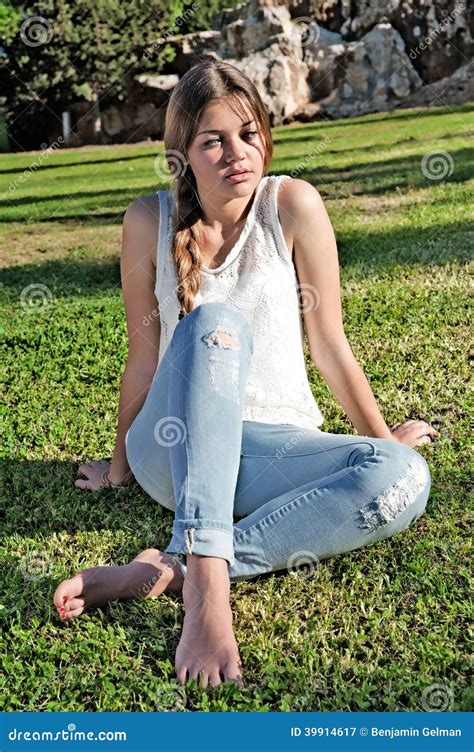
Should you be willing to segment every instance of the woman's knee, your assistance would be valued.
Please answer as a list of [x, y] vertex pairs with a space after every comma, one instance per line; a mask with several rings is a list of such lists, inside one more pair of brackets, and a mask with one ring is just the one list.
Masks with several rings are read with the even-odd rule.
[[253, 351], [253, 338], [250, 324], [248, 320], [240, 310], [229, 304], [217, 301], [210, 301], [197, 306], [181, 320], [180, 325], [188, 319], [196, 319], [199, 323], [199, 328], [205, 332], [203, 339], [209, 346], [227, 347], [240, 349], [240, 338], [243, 333]]
[[386, 453], [387, 483], [374, 498], [360, 510], [360, 525], [370, 533], [390, 523], [394, 533], [407, 527], [422, 515], [425, 510], [431, 486], [431, 476], [428, 464], [424, 458], [414, 449], [405, 445], [389, 440], [384, 448]]
[[142, 463], [135, 466], [133, 470], [136, 481], [140, 486], [152, 499], [156, 501], [167, 510], [174, 512], [176, 508], [176, 504], [172, 485], [166, 482], [166, 479], [158, 475], [154, 469], [144, 467]]

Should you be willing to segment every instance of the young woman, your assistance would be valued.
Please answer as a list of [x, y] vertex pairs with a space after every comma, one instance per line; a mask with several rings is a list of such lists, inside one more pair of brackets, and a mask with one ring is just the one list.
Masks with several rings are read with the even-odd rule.
[[[126, 485], [134, 478], [157, 502], [174, 512], [173, 536], [164, 552], [149, 548], [124, 567], [94, 567], [60, 583], [53, 598], [62, 619], [73, 619], [86, 608], [114, 599], [182, 591], [185, 609], [184, 627], [174, 663], [180, 683], [196, 677], [204, 687], [230, 680], [242, 683], [242, 672], [229, 601], [230, 583], [268, 572], [293, 569], [385, 539], [411, 525], [425, 510], [431, 483], [428, 464], [413, 447], [430, 442], [438, 432], [422, 420], [409, 420], [388, 429], [345, 334], [342, 319], [337, 248], [331, 224], [318, 191], [304, 180], [266, 174], [272, 158], [272, 137], [267, 113], [254, 85], [236, 68], [223, 62], [206, 60], [189, 69], [171, 95], [166, 116], [165, 153], [175, 179], [175, 189], [134, 201], [127, 209], [123, 224], [122, 281], [129, 337], [129, 352], [121, 388], [117, 440], [111, 464], [103, 460], [82, 464], [76, 486], [88, 490]], [[360, 435], [333, 434], [320, 429], [323, 418], [313, 397], [306, 374], [303, 347], [303, 319], [312, 360]]]

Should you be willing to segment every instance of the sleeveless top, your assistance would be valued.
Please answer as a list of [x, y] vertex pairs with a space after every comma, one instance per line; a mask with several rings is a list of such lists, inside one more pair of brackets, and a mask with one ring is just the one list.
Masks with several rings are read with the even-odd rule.
[[[312, 394], [305, 366], [304, 351], [304, 331], [299, 299], [297, 274], [278, 218], [277, 196], [280, 180], [292, 178], [286, 175], [262, 177], [254, 192], [254, 197], [240, 236], [222, 264], [216, 269], [201, 266], [201, 287], [195, 298], [195, 306], [205, 302], [224, 302], [240, 310], [248, 320], [252, 331], [254, 347], [243, 407], [243, 420], [296, 425], [307, 429], [322, 425], [323, 417]], [[171, 340], [178, 318], [180, 307], [176, 292], [178, 281], [175, 263], [171, 253], [175, 199], [174, 191], [157, 191], [160, 204], [160, 216], [157, 254], [155, 294], [158, 302], [161, 327], [158, 365]]]

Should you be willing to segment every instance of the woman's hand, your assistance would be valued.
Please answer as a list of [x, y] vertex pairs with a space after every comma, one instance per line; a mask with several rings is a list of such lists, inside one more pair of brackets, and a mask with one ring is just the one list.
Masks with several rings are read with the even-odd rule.
[[79, 477], [75, 482], [75, 486], [78, 488], [90, 490], [98, 490], [106, 484], [103, 478], [103, 475], [105, 471], [110, 469], [110, 463], [106, 460], [95, 460], [79, 465], [78, 472]]
[[[75, 486], [78, 488], [95, 491], [105, 486], [117, 487], [130, 485], [133, 480], [133, 475], [131, 471], [127, 472], [122, 478], [115, 478], [111, 472], [111, 464], [106, 460], [95, 460], [80, 465], [78, 471], [80, 478], [75, 481]], [[110, 471], [107, 477], [103, 477], [106, 471]]]
[[435, 437], [439, 436], [439, 432], [424, 420], [418, 419], [411, 419], [401, 423], [397, 423], [391, 428], [391, 432], [395, 439], [402, 443], [406, 444], [411, 447], [413, 447], [425, 444], [433, 444]]

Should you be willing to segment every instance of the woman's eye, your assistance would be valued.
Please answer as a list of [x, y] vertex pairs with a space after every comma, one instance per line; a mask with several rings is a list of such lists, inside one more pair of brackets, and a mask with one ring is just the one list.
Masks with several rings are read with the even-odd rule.
[[[217, 141], [220, 141], [220, 138], [216, 138], [208, 141], [203, 145], [207, 146], [213, 144]], [[257, 135], [257, 131], [248, 131], [243, 134], [245, 136], [253, 136]]]

